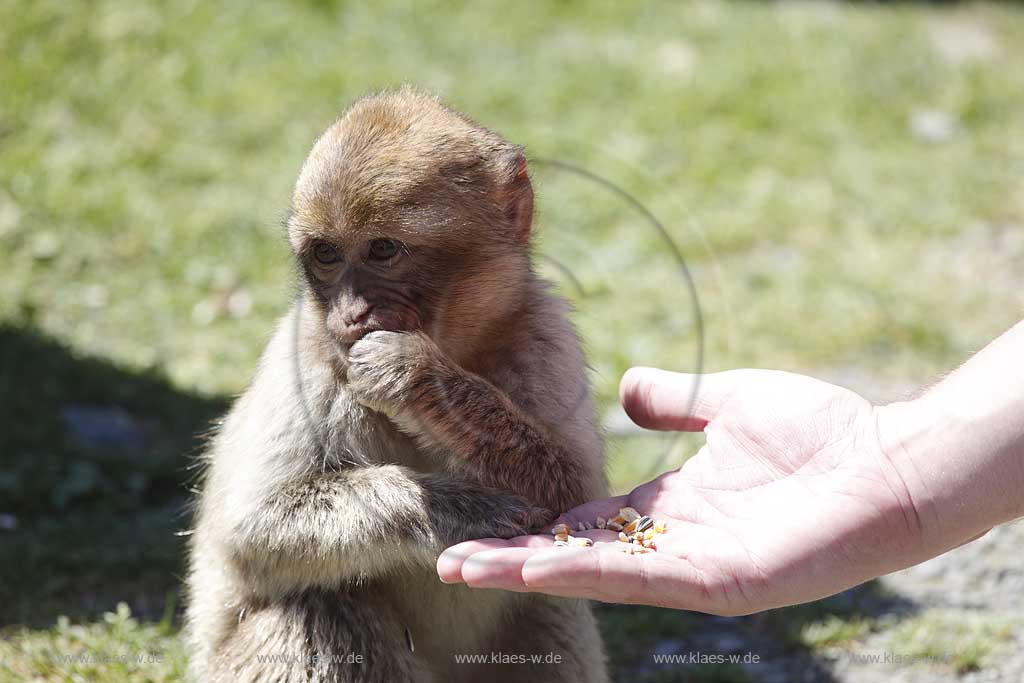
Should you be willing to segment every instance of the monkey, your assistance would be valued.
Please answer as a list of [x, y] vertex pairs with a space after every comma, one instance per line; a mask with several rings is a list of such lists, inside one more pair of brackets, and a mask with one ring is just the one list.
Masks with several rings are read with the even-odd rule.
[[[264, 350], [251, 383], [231, 408], [206, 448], [190, 546], [185, 623], [192, 679], [207, 682], [546, 680], [607, 681], [603, 647], [589, 604], [573, 599], [445, 585], [436, 576], [435, 561], [443, 548], [471, 538], [518, 536], [539, 529], [560, 512], [606, 494], [602, 443], [595, 422], [582, 345], [569, 319], [569, 307], [534, 270], [532, 255], [533, 191], [524, 150], [427, 94], [407, 87], [360, 98], [315, 141], [294, 186], [286, 227], [296, 266], [297, 295]], [[459, 662], [468, 653], [500, 663]], [[510, 660], [544, 654], [554, 663]]]

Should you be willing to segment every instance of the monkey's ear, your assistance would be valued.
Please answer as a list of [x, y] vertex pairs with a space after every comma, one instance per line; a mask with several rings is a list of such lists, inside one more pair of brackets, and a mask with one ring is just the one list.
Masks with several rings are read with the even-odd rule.
[[517, 240], [523, 243], [527, 242], [530, 237], [533, 217], [533, 190], [528, 174], [526, 157], [518, 150], [511, 154], [507, 167], [506, 188], [504, 193], [505, 213], [507, 218]]

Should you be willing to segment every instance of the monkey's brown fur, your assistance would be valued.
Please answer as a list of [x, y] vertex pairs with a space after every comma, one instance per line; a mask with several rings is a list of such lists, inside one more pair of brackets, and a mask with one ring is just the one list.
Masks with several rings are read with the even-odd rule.
[[[528, 247], [532, 218], [532, 192], [521, 150], [429, 97], [405, 90], [361, 99], [316, 142], [297, 180], [288, 227], [290, 241], [303, 275], [304, 288], [264, 352], [252, 384], [232, 409], [209, 448], [191, 555], [187, 622], [193, 678], [206, 682], [605, 680], [604, 655], [590, 609], [582, 601], [443, 585], [434, 564], [443, 547], [469, 538], [521, 535], [559, 512], [604, 493], [603, 463], [578, 340], [559, 301], [531, 270]], [[459, 664], [456, 653], [558, 656], [558, 664]], [[361, 664], [344, 660], [361, 654]]]

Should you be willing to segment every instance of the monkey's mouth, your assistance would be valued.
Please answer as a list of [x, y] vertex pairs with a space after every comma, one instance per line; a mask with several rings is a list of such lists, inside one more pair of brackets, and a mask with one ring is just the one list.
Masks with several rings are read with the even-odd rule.
[[352, 345], [371, 333], [379, 331], [398, 332], [414, 332], [421, 328], [419, 316], [403, 315], [395, 311], [389, 316], [386, 311], [384, 315], [371, 315], [367, 320], [346, 326], [343, 330], [336, 331], [335, 338], [338, 344], [347, 352]]
[[369, 334], [379, 331], [400, 332], [412, 332], [421, 328], [422, 318], [414, 308], [402, 305], [396, 306], [385, 306], [378, 304], [354, 320], [343, 321], [340, 316], [328, 318], [327, 327], [334, 341], [346, 355], [351, 346]]
[[380, 331], [401, 331], [399, 330], [391, 330], [382, 325], [369, 323], [361, 323], [359, 324], [347, 326], [345, 330], [337, 335], [336, 339], [340, 345], [347, 349], [371, 332]]

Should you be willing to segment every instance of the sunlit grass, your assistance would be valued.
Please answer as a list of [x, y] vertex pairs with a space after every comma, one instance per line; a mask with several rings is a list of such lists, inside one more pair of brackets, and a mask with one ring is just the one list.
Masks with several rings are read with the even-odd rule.
[[889, 639], [890, 648], [907, 659], [916, 659], [930, 665], [952, 667], [959, 675], [980, 669], [988, 662], [993, 652], [1009, 647], [1012, 625], [1001, 620], [988, 619], [980, 614], [965, 619], [962, 614], [947, 614], [935, 609], [901, 622], [893, 630]]
[[[244, 388], [271, 328], [293, 295], [292, 271], [279, 223], [298, 167], [315, 135], [360, 93], [409, 82], [443, 94], [451, 103], [521, 144], [538, 160], [559, 159], [600, 175], [638, 199], [664, 226], [696, 285], [703, 328], [672, 250], [629, 202], [590, 180], [535, 162], [539, 264], [577, 304], [576, 320], [590, 354], [601, 415], [614, 405], [618, 377], [632, 363], [689, 371], [758, 365], [810, 372], [850, 385], [877, 400], [894, 398], [954, 365], [1022, 315], [1024, 229], [1024, 12], [1018, 4], [894, 3], [536, 3], [496, 7], [490, 3], [287, 3], [0, 2], [0, 321], [60, 339], [73, 353], [107, 358], [120, 369], [168, 377], [184, 415], [206, 414], [188, 396], [229, 396]], [[0, 546], [0, 566], [15, 566], [3, 547], [31, 560], [32, 571], [6, 583], [7, 614], [35, 612], [48, 624], [54, 599], [76, 600], [75, 577], [60, 567], [45, 578], [47, 600], [37, 607], [25, 583], [59, 552], [25, 553], [33, 539], [79, 536], [76, 528], [106, 528], [115, 511], [76, 508], [74, 526], [59, 511], [23, 513], [16, 541]], [[6, 447], [17, 464], [0, 478], [16, 509], [44, 510], [47, 501], [16, 492], [54, 489], [36, 465], [60, 461], [63, 448], [45, 420]], [[693, 452], [700, 440], [611, 435], [611, 484], [620, 491]], [[70, 681], [70, 672], [42, 666], [29, 649], [67, 636], [53, 629], [19, 634], [7, 643], [0, 675]], [[152, 549], [133, 555], [125, 549], [124, 568], [150, 562], [162, 580], [146, 580], [158, 598], [178, 585], [179, 565]], [[46, 395], [102, 396], [101, 376], [53, 376]], [[81, 537], [73, 560], [91, 583], [117, 571], [99, 546], [92, 554]], [[124, 637], [176, 649], [172, 635], [145, 625], [129, 633], [96, 626], [111, 652]], [[81, 680], [162, 680], [181, 666], [173, 657], [164, 669], [78, 672]], [[110, 527], [129, 535], [134, 513], [142, 529], [174, 530], [132, 502]], [[3, 399], [22, 420], [37, 397], [17, 391]], [[850, 629], [836, 624], [813, 638], [845, 637]], [[136, 390], [118, 393], [162, 415], [160, 404], [147, 405]], [[152, 476], [179, 477], [185, 459]], [[103, 471], [96, 491], [124, 477]]]

